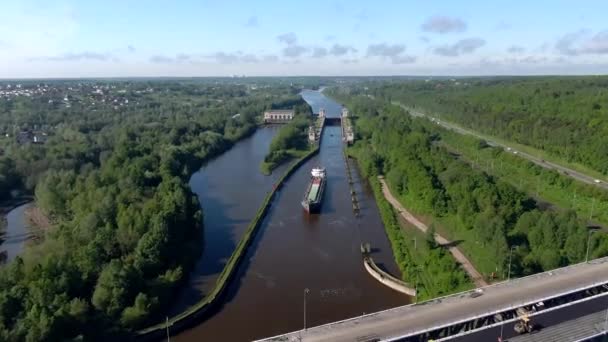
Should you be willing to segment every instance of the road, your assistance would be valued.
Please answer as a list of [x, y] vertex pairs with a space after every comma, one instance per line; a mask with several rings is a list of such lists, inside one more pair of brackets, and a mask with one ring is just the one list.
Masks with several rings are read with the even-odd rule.
[[392, 104], [397, 105], [406, 110], [414, 117], [424, 117], [435, 120], [439, 125], [447, 129], [452, 130], [461, 134], [470, 135], [486, 141], [491, 146], [504, 148], [544, 168], [555, 170], [576, 180], [608, 190], [608, 184], [604, 179], [599, 183], [596, 182], [597, 177], [593, 177], [572, 169], [543, 159], [521, 151], [517, 151], [514, 147], [495, 141], [484, 135], [461, 127], [455, 124], [439, 120], [433, 117], [412, 109], [398, 102], [393, 101]]
[[[441, 245], [448, 246], [448, 249], [453, 256], [463, 267], [473, 281], [476, 287], [480, 287], [487, 286], [488, 284], [483, 277], [475, 268], [472, 263], [462, 252], [459, 248], [452, 244], [449, 240], [437, 233], [435, 233], [434, 240]], [[392, 194], [384, 179], [379, 178], [384, 196], [398, 213], [407, 221], [423, 232], [426, 233], [429, 228], [415, 217], [406, 209], [400, 203]]]
[[474, 298], [467, 294], [458, 294], [427, 302], [404, 306], [312, 328], [267, 339], [267, 341], [304, 341], [309, 342], [332, 341], [361, 341], [374, 338], [391, 340], [442, 326], [451, 325], [460, 320], [536, 302], [567, 293], [575, 289], [585, 288], [608, 282], [608, 257], [594, 261], [522, 278], [485, 287], [481, 296]]
[[[602, 296], [590, 300], [559, 309], [554, 311], [550, 311], [533, 316], [531, 320], [538, 328], [533, 333], [518, 335], [514, 330], [514, 322], [505, 324], [502, 329], [502, 333], [503, 341], [516, 342], [537, 342], [558, 341], [562, 342], [577, 341], [583, 338], [591, 336], [606, 330], [606, 311], [608, 304], [608, 296]], [[501, 328], [497, 326], [447, 340], [455, 342], [497, 341], [499, 336], [501, 336]]]

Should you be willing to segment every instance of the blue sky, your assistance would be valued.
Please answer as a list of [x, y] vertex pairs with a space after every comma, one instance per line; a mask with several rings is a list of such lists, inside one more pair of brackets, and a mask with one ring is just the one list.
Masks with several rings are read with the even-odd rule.
[[307, 1], [157, 0], [140, 1], [134, 0], [77, 1], [1, 0], [0, 5], [0, 78], [29, 77], [170, 76], [289, 75], [481, 75], [506, 74], [608, 74], [608, 1], [591, 0], [483, 1], [479, 0], [443, 1], [379, 1], [311, 0]]

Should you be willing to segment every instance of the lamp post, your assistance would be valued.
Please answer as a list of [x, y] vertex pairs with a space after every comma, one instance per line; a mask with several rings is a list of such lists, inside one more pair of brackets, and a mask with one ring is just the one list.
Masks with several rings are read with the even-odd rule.
[[306, 304], [307, 294], [311, 291], [307, 288], [305, 288], [304, 291], [304, 303], [303, 301], [304, 306], [303, 319], [304, 331], [306, 331]]
[[166, 317], [166, 328], [167, 342], [170, 342], [170, 338], [169, 325], [169, 320], [167, 315]]
[[607, 308], [606, 314], [606, 318], [604, 328], [604, 334], [606, 335], [608, 332], [608, 310]]
[[594, 230], [589, 230], [588, 233], [587, 245], [586, 252], [585, 263], [589, 262], [588, 261], [590, 246], [590, 241], [592, 233], [596, 231]]
[[421, 272], [420, 266], [416, 266], [415, 271], [416, 269], [416, 273], [415, 290], [415, 303], [417, 303], [418, 299], [419, 295], [418, 297], [419, 278], [420, 270]]
[[518, 247], [516, 246], [511, 246], [510, 251], [509, 259], [508, 274], [508, 281], [510, 280], [511, 270], [512, 256], [514, 248]]
[[501, 324], [500, 332], [500, 336], [498, 340], [498, 341], [502, 342], [503, 340], [503, 334], [504, 324], [505, 323]]

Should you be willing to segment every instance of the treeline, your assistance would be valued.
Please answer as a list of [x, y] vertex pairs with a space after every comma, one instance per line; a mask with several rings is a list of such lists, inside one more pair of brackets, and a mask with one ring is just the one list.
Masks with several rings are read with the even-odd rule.
[[[78, 173], [83, 168], [99, 167], [100, 161], [107, 157], [115, 145], [115, 127], [129, 125], [142, 125], [150, 128], [159, 125], [174, 125], [194, 120], [206, 129], [220, 133], [230, 140], [237, 139], [245, 131], [250, 133], [254, 130], [261, 113], [279, 103], [296, 100], [299, 89], [291, 86], [276, 86], [269, 84], [255, 88], [251, 85], [233, 84], [228, 80], [221, 81], [205, 82], [111, 82], [93, 81], [88, 83], [57, 81], [43, 83], [49, 89], [44, 94], [29, 97], [23, 96], [0, 100], [0, 184], [11, 184], [11, 189], [33, 194], [35, 186], [46, 171], [52, 169], [72, 170]], [[19, 144], [16, 138], [20, 131], [40, 131], [49, 135], [45, 144]], [[18, 182], [3, 182], [15, 173], [20, 177]], [[96, 89], [101, 89], [104, 95], [93, 94]], [[35, 87], [41, 82], [35, 82], [28, 86]], [[123, 104], [116, 107], [114, 100]], [[69, 106], [62, 100], [68, 98]], [[179, 132], [168, 132], [174, 135]], [[234, 119], [226, 120], [236, 115]]]
[[370, 94], [379, 98], [401, 102], [481, 132], [540, 149], [569, 162], [579, 163], [608, 176], [608, 119], [608, 76], [589, 76], [587, 77], [544, 77], [465, 79], [380, 83], [373, 85], [366, 84], [367, 90], [361, 86], [355, 87], [354, 92]]
[[[274, 87], [240, 92], [231, 85], [209, 85], [195, 91], [189, 86], [166, 85], [161, 82], [155, 85], [166, 90], [141, 102], [137, 108], [91, 114], [91, 107], [81, 114], [70, 113], [65, 121], [49, 129], [49, 140], [43, 145], [9, 143], [5, 157], [14, 160], [1, 170], [3, 175], [11, 175], [35, 193], [37, 205], [52, 219], [53, 225], [40, 244], [30, 248], [0, 271], [0, 341], [79, 340], [113, 340], [128, 337], [133, 330], [158, 321], [181, 283], [197, 260], [202, 248], [202, 212], [196, 196], [188, 186], [190, 176], [203, 162], [229, 148], [232, 143], [254, 131], [261, 113], [275, 102], [294, 96], [292, 88]], [[236, 97], [214, 99], [212, 95], [202, 96], [206, 91], [214, 93], [221, 87]], [[93, 127], [79, 116], [98, 116], [105, 124]]]
[[[355, 122], [357, 137], [358, 160], [368, 176], [384, 174], [394, 194], [409, 208], [422, 215], [434, 217], [439, 229], [458, 244], [486, 277], [493, 273], [498, 278], [506, 277], [510, 252], [513, 248], [512, 274], [518, 276], [529, 274], [582, 261], [585, 257], [587, 239], [590, 233], [583, 222], [571, 211], [541, 210], [535, 206], [535, 202], [511, 185], [472, 167], [448, 152], [439, 142], [441, 136], [435, 125], [424, 119], [413, 119], [398, 106], [393, 106], [382, 100], [373, 100], [366, 96], [353, 96], [334, 90], [330, 94], [347, 104], [352, 113], [356, 114]], [[590, 258], [608, 255], [608, 239], [605, 233], [591, 234]]]
[[472, 164], [488, 173], [507, 181], [520, 190], [542, 200], [562, 208], [571, 208], [576, 211], [578, 216], [608, 226], [608, 192], [596, 186], [576, 181], [570, 177], [551, 169], [544, 168], [499, 147], [493, 147], [481, 140], [473, 137], [436, 127], [441, 133], [441, 142]]
[[285, 101], [276, 105], [276, 108], [293, 108], [295, 113], [292, 121], [281, 127], [278, 133], [272, 139], [268, 152], [260, 166], [262, 173], [269, 174], [277, 167], [283, 163], [294, 158], [299, 157], [309, 150], [308, 133], [308, 128], [311, 123], [312, 110], [308, 104], [300, 97], [291, 101]]

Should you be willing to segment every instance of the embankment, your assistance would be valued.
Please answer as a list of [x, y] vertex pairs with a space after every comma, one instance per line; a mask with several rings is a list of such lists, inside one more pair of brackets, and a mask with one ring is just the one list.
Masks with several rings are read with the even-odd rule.
[[[320, 144], [292, 164], [278, 180], [275, 186], [264, 200], [256, 215], [252, 220], [218, 278], [215, 286], [206, 297], [183, 312], [169, 319], [168, 323], [171, 333], [175, 333], [183, 330], [201, 321], [206, 315], [210, 314], [217, 305], [221, 303], [221, 299], [230, 281], [236, 273], [239, 265], [246, 253], [248, 247], [251, 243], [260, 225], [267, 213], [277, 192], [288, 178], [306, 161], [313, 156], [318, 153]], [[163, 322], [147, 328], [137, 331], [135, 334], [136, 339], [142, 341], [157, 340], [166, 336], [166, 331], [167, 323]]]

